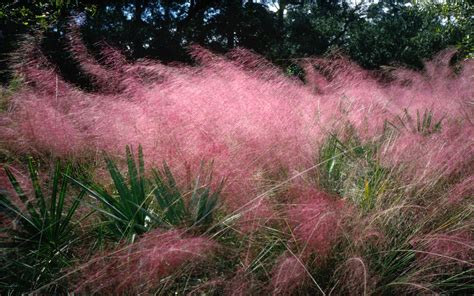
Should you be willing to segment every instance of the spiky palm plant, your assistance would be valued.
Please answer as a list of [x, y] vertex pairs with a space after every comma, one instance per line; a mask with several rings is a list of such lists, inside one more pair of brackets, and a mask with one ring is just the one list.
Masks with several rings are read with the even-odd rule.
[[[212, 175], [209, 175], [205, 184], [200, 184], [200, 175], [195, 179], [193, 189], [190, 193], [191, 196], [187, 202], [184, 195], [178, 187], [175, 179], [170, 169], [166, 163], [163, 163], [163, 170], [153, 170], [153, 182], [154, 188], [153, 192], [156, 198], [158, 204], [161, 220], [170, 225], [195, 226], [209, 225], [212, 221], [214, 212], [218, 204], [219, 197], [223, 188], [225, 180], [221, 180], [215, 191], [211, 190], [210, 184], [212, 180]], [[200, 174], [203, 172], [201, 165]]]
[[[208, 225], [212, 220], [213, 213], [218, 205], [218, 200], [224, 184], [224, 179], [220, 182], [216, 190], [212, 191], [209, 184], [213, 178], [209, 176], [207, 184], [200, 184], [200, 177], [196, 178], [193, 191], [185, 194], [179, 187], [168, 165], [164, 163], [162, 169], [152, 169], [153, 179], [145, 178], [145, 169], [142, 148], [138, 148], [138, 162], [136, 162], [130, 148], [126, 146], [126, 159], [128, 171], [128, 180], [120, 171], [117, 165], [109, 156], [105, 156], [106, 165], [113, 182], [113, 191], [109, 192], [101, 185], [93, 182], [86, 184], [76, 179], [72, 179], [76, 184], [99, 202], [102, 206], [97, 208], [108, 226], [111, 235], [119, 240], [123, 239], [134, 240], [135, 236], [142, 234], [156, 227], [190, 227]], [[190, 198], [186, 201], [186, 196], [190, 194]]]
[[[56, 163], [51, 183], [51, 188], [47, 191], [42, 188], [34, 161], [30, 158], [27, 163], [34, 194], [34, 198], [29, 197], [9, 168], [5, 166], [5, 171], [11, 184], [24, 207], [19, 207], [12, 202], [7, 193], [0, 191], [0, 205], [3, 212], [12, 222], [13, 227], [2, 229], [1, 244], [2, 251], [5, 255], [1, 269], [0, 288], [15, 292], [27, 292], [51, 281], [62, 268], [70, 265], [72, 257], [71, 249], [79, 237], [74, 230], [74, 223], [72, 219], [85, 193], [81, 191], [74, 198], [70, 198], [68, 188], [68, 179], [63, 176], [63, 172], [67, 175], [71, 169], [69, 165], [62, 171], [60, 161]], [[58, 289], [58, 286], [52, 285], [49, 290]]]
[[109, 192], [105, 187], [98, 183], [92, 182], [84, 182], [77, 179], [71, 178], [72, 181], [100, 203], [101, 207], [96, 208], [101, 215], [107, 226], [110, 235], [118, 239], [132, 239], [135, 235], [145, 233], [149, 228], [146, 218], [150, 216], [149, 208], [151, 196], [147, 190], [147, 181], [144, 176], [144, 163], [142, 150], [139, 146], [138, 155], [138, 165], [136, 162], [128, 145], [126, 148], [126, 158], [128, 170], [128, 183], [126, 177], [121, 173], [116, 163], [107, 155], [105, 155], [105, 160], [108, 171], [113, 181], [113, 191]]
[[409, 113], [407, 109], [404, 109], [404, 112], [402, 116], [398, 115], [393, 123], [389, 121], [386, 122], [397, 130], [402, 130], [402, 129], [425, 136], [427, 136], [440, 131], [441, 130], [444, 117], [442, 117], [436, 120], [433, 111], [429, 109], [425, 109], [421, 114], [419, 110], [416, 110], [416, 119]]

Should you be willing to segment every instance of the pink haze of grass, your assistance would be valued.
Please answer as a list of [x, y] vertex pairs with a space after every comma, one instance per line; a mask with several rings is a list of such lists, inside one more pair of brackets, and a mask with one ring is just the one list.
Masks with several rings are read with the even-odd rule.
[[416, 255], [418, 260], [425, 260], [444, 263], [452, 263], [453, 261], [459, 265], [473, 266], [472, 259], [474, 256], [474, 248], [472, 247], [473, 235], [466, 231], [460, 232], [459, 230], [457, 233], [443, 234], [433, 234], [424, 236], [414, 240], [411, 243], [416, 247], [423, 251]]
[[164, 277], [172, 275], [186, 264], [191, 263], [195, 264], [203, 261], [216, 250], [217, 244], [205, 238], [185, 237], [176, 231], [163, 232], [156, 230], [144, 235], [135, 243], [118, 250], [91, 260], [83, 268], [82, 276], [76, 289], [79, 293], [97, 293], [118, 295], [127, 294], [145, 293], [156, 286]]
[[346, 204], [343, 200], [337, 199], [323, 192], [312, 189], [297, 190], [294, 195], [298, 197], [295, 205], [290, 207], [288, 211], [289, 223], [292, 227], [292, 233], [300, 247], [300, 255], [306, 257], [311, 254], [317, 254], [316, 260], [320, 263], [327, 257], [337, 239], [341, 234], [343, 217], [348, 211]]
[[[196, 171], [202, 161], [214, 160], [214, 175], [228, 177], [223, 203], [229, 211], [243, 211], [251, 222], [267, 221], [274, 216], [273, 205], [257, 181], [262, 175], [289, 178], [314, 166], [318, 149], [329, 133], [339, 133], [351, 125], [359, 138], [365, 141], [377, 140], [382, 136], [387, 120], [393, 123], [406, 112], [413, 117], [429, 109], [435, 121], [443, 118], [441, 131], [424, 135], [409, 128], [400, 128], [390, 135], [379, 153], [380, 161], [387, 166], [401, 166], [408, 182], [426, 182], [463, 173], [466, 177], [450, 190], [447, 198], [451, 203], [472, 194], [472, 166], [474, 158], [473, 99], [474, 64], [472, 60], [462, 62], [460, 73], [454, 74], [447, 64], [453, 52], [443, 52], [435, 60], [428, 62], [423, 73], [402, 69], [392, 71], [392, 82], [381, 82], [373, 75], [341, 57], [335, 56], [329, 59], [308, 59], [303, 65], [307, 74], [306, 83], [286, 76], [278, 69], [257, 55], [242, 49], [235, 50], [225, 56], [219, 56], [196, 46], [191, 51], [199, 65], [193, 67], [181, 65], [167, 66], [155, 61], [127, 62], [120, 53], [104, 45], [101, 64], [93, 59], [75, 32], [71, 41], [71, 51], [84, 72], [88, 73], [101, 91], [91, 93], [83, 91], [64, 81], [32, 42], [22, 47], [16, 67], [27, 85], [11, 99], [8, 111], [0, 115], [0, 135], [2, 148], [19, 155], [34, 154], [79, 158], [94, 156], [102, 150], [121, 158], [126, 145], [143, 146], [147, 166], [168, 162], [181, 183], [185, 181], [187, 168]], [[176, 232], [153, 232], [140, 239], [138, 243], [94, 261], [84, 272], [79, 291], [108, 291], [112, 293], [146, 291], [149, 287], [128, 286], [130, 282], [155, 283], [187, 262], [203, 259], [216, 246], [205, 238], [184, 238]], [[291, 204], [285, 210], [300, 253], [281, 257], [272, 273], [271, 289], [275, 294], [291, 293], [307, 280], [307, 274], [299, 259], [315, 254], [320, 263], [328, 256], [341, 233], [340, 226], [348, 210], [347, 202], [336, 199], [318, 190], [302, 186], [293, 190], [289, 196]], [[427, 252], [439, 252], [457, 255], [441, 235], [425, 245]]]
[[[226, 206], [232, 210], [241, 209], [261, 192], [254, 179], [261, 173], [272, 175], [283, 171], [290, 176], [313, 166], [319, 146], [330, 132], [337, 132], [351, 125], [361, 139], [372, 140], [380, 137], [386, 120], [393, 122], [406, 111], [414, 117], [417, 112], [431, 111], [435, 120], [443, 118], [441, 132], [426, 136], [402, 129], [386, 144], [380, 153], [381, 161], [388, 165], [406, 165], [406, 176], [421, 182], [428, 178], [452, 175], [471, 166], [473, 159], [473, 146], [472, 108], [474, 64], [472, 60], [464, 61], [461, 72], [455, 75], [447, 65], [452, 52], [441, 53], [434, 61], [427, 63], [425, 72], [420, 73], [403, 69], [392, 71], [393, 82], [381, 83], [369, 73], [343, 58], [336, 56], [330, 59], [309, 59], [304, 63], [307, 73], [306, 83], [287, 77], [278, 69], [260, 57], [244, 49], [237, 49], [225, 56], [217, 56], [202, 48], [194, 47], [191, 51], [199, 65], [194, 67], [181, 65], [167, 66], [155, 61], [138, 61], [130, 64], [117, 51], [103, 45], [104, 58], [100, 63], [93, 59], [74, 32], [71, 39], [71, 51], [85, 72], [89, 73], [102, 91], [91, 93], [80, 90], [64, 81], [32, 42], [22, 47], [16, 67], [27, 85], [12, 98], [7, 114], [2, 114], [0, 132], [3, 147], [17, 154], [35, 153], [79, 157], [90, 155], [103, 150], [121, 157], [126, 144], [137, 147], [141, 143], [148, 164], [160, 164], [165, 159], [180, 178], [185, 178], [185, 166], [195, 170], [202, 160], [214, 160], [215, 175], [228, 177]], [[260, 198], [248, 212], [254, 211], [254, 216], [267, 217], [272, 215], [271, 204]]]
[[291, 255], [283, 255], [277, 263], [275, 268], [273, 272], [272, 285], [272, 295], [294, 295], [295, 291], [299, 288], [301, 288], [308, 279], [308, 272], [305, 267], [301, 259]]

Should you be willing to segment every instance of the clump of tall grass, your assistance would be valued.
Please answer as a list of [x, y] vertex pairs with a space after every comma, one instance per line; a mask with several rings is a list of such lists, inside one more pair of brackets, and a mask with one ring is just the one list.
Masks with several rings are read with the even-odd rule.
[[198, 264], [210, 257], [217, 249], [217, 244], [205, 238], [199, 237], [188, 237], [178, 231], [168, 231], [154, 230], [143, 235], [133, 244], [122, 246], [115, 250], [93, 258], [82, 266], [80, 274], [75, 291], [90, 294], [125, 294], [148, 293], [160, 290], [160, 286], [165, 285], [166, 278], [176, 273], [187, 264]]

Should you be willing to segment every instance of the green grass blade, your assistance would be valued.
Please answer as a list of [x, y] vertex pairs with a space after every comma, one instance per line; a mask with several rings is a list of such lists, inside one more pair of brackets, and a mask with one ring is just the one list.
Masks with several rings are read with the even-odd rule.
[[10, 217], [13, 218], [17, 216], [19, 212], [19, 209], [11, 203], [7, 197], [7, 195], [0, 191], [0, 212], [3, 213], [4, 213]]
[[28, 169], [30, 174], [30, 178], [32, 182], [33, 187], [35, 194], [36, 199], [37, 197], [38, 203], [38, 207], [39, 205], [41, 215], [46, 223], [47, 224], [48, 219], [49, 221], [48, 213], [46, 205], [44, 196], [42, 192], [40, 184], [38, 178], [37, 172], [32, 159], [31, 156], [28, 160]]
[[[90, 195], [100, 202], [104, 205], [114, 213], [113, 217], [120, 220], [127, 219], [127, 217], [124, 213], [120, 205], [114, 198], [110, 196], [104, 191], [99, 191], [97, 187], [95, 187], [92, 189], [85, 185], [79, 181], [69, 176], [65, 176], [70, 180], [84, 190]], [[106, 213], [109, 214], [109, 212]]]
[[53, 177], [52, 188], [50, 206], [50, 214], [52, 221], [56, 220], [59, 216], [57, 216], [56, 208], [56, 204], [58, 191], [60, 174], [60, 163], [58, 159], [55, 164], [54, 172], [53, 173]]
[[144, 178], [145, 174], [145, 166], [144, 161], [143, 150], [141, 145], [139, 145], [138, 152], [139, 170], [139, 174], [141, 178]]
[[144, 185], [142, 178], [140, 165], [140, 159], [139, 162], [139, 166], [138, 170], [133, 156], [131, 152], [129, 147], [127, 145], [126, 149], [128, 170], [129, 174], [129, 179], [131, 191], [131, 195], [126, 206], [130, 206], [132, 215], [134, 216], [130, 217], [142, 226], [145, 222], [145, 218], [141, 211], [138, 210], [138, 208], [143, 206], [145, 202], [145, 198]]
[[28, 199], [25, 193], [21, 187], [21, 186], [13, 174], [8, 167], [4, 167], [4, 171], [6, 172], [7, 176], [15, 191], [20, 199], [25, 205], [30, 212], [30, 213], [38, 215], [38, 214], [34, 208], [28, 200]]
[[[69, 181], [66, 176], [70, 175], [71, 167], [69, 164], [66, 167], [65, 171], [62, 175], [62, 181], [61, 186], [58, 197], [54, 215], [56, 217], [56, 221], [60, 221], [61, 219], [65, 200]], [[55, 233], [58, 233], [59, 228], [61, 223], [56, 223], [55, 228]]]
[[[185, 216], [185, 206], [180, 192], [177, 187], [175, 180], [168, 166], [164, 162], [164, 174], [156, 170], [155, 169], [153, 173], [155, 178], [155, 184], [157, 188], [154, 192], [160, 207], [163, 212], [164, 220], [174, 225], [178, 224], [182, 221]], [[164, 180], [166, 177], [166, 181]]]
[[114, 183], [115, 188], [117, 189], [119, 196], [119, 200], [123, 210], [127, 217], [131, 217], [133, 214], [133, 209], [131, 209], [130, 200], [133, 200], [131, 193], [126, 183], [124, 178], [116, 165], [109, 157], [106, 157], [105, 160], [110, 174]]
[[86, 192], [85, 190], [82, 190], [77, 197], [76, 197], [68, 211], [66, 216], [61, 222], [61, 226], [59, 230], [59, 233], [63, 233], [70, 224], [71, 219], [79, 206], [80, 203], [83, 197], [85, 196]]
[[30, 215], [30, 218], [28, 219], [28, 223], [37, 227], [41, 228], [42, 222], [42, 221], [39, 214], [36, 210], [35, 208], [29, 200], [21, 187], [19, 183], [9, 168], [5, 167], [4, 169], [7, 175], [10, 182], [14, 188], [15, 191], [20, 199], [26, 207]]
[[126, 156], [128, 169], [129, 179], [131, 189], [131, 193], [130, 197], [133, 202], [138, 203], [139, 192], [138, 177], [138, 173], [133, 156], [129, 147], [130, 146], [126, 146]]

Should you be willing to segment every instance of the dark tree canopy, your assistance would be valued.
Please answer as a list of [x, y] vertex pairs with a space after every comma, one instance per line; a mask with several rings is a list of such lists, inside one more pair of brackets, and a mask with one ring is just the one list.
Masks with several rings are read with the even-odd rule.
[[472, 38], [474, 9], [470, 1], [434, 3], [427, 1], [359, 1], [358, 5], [351, 1], [301, 0], [161, 0], [98, 1], [48, 0], [39, 1], [17, 0], [0, 6], [0, 45], [2, 81], [7, 81], [9, 76], [7, 64], [8, 54], [16, 49], [22, 34], [44, 31], [45, 35], [43, 46], [48, 55], [59, 67], [65, 76], [78, 80], [72, 59], [68, 56], [66, 37], [71, 21], [79, 25], [82, 37], [92, 52], [97, 51], [97, 44], [105, 42], [122, 50], [130, 59], [149, 58], [158, 59], [164, 62], [191, 62], [187, 49], [190, 44], [199, 44], [221, 53], [236, 47], [249, 48], [286, 68], [293, 64], [293, 59], [322, 55], [334, 50], [340, 50], [365, 68], [376, 69], [383, 65], [400, 64], [414, 68], [420, 68], [423, 60], [448, 47], [457, 47], [461, 57], [472, 56], [474, 45]]

